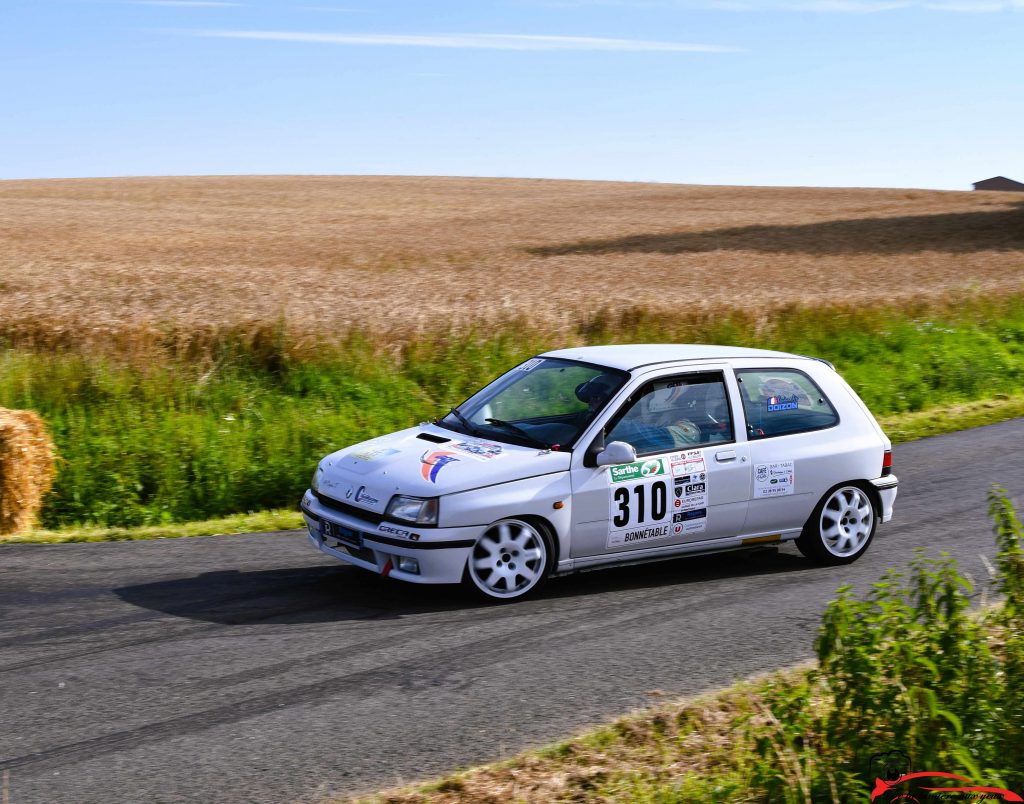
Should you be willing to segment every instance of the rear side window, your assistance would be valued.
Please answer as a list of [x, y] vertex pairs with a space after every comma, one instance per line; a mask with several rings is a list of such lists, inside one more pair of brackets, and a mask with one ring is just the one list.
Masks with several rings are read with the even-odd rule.
[[756, 370], [737, 370], [736, 373], [747, 421], [748, 439], [757, 439], [824, 429], [837, 425], [839, 418], [832, 405], [815, 383], [805, 373], [791, 369], [760, 369]]

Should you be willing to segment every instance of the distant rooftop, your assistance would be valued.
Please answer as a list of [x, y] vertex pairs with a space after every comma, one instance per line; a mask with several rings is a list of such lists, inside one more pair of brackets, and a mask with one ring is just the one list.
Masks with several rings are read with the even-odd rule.
[[973, 183], [974, 190], [999, 191], [1024, 191], [1024, 183], [1013, 180], [1003, 176], [998, 176]]

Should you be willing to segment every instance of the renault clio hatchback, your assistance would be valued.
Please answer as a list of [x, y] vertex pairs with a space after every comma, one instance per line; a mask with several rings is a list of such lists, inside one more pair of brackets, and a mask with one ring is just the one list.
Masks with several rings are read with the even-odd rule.
[[414, 583], [466, 583], [487, 599], [511, 601], [535, 591], [548, 577], [588, 569], [793, 540], [805, 557], [822, 564], [847, 564], [865, 553], [880, 522], [890, 521], [897, 492], [889, 441], [863, 402], [827, 361], [779, 352], [706, 345], [619, 345], [556, 350], [528, 360], [498, 378], [440, 419], [339, 450], [321, 461], [300, 504], [315, 549], [366, 570]]

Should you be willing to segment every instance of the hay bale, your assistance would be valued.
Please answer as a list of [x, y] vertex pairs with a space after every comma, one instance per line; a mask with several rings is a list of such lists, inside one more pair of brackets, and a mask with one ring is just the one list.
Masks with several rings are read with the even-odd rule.
[[55, 456], [53, 444], [40, 417], [34, 412], [0, 408], [0, 536], [26, 530], [34, 524], [44, 496], [51, 487], [55, 472]]

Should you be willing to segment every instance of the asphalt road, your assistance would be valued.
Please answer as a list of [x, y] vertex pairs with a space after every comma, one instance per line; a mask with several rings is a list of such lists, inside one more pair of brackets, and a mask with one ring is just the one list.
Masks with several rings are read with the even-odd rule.
[[894, 521], [881, 529], [866, 557], [847, 568], [813, 568], [792, 549], [730, 554], [585, 574], [552, 581], [538, 598], [509, 606], [482, 607], [456, 588], [410, 586], [382, 579], [319, 556], [297, 532], [124, 543], [0, 546], [0, 768], [9, 770], [9, 802], [254, 802], [316, 801], [423, 778], [473, 763], [501, 758], [651, 702], [651, 692], [694, 693], [810, 657], [819, 615], [839, 584], [849, 581], [864, 589], [888, 567], [904, 565], [918, 546], [949, 550], [983, 588], [988, 576], [979, 555], [994, 556], [994, 545], [986, 512], [986, 489], [995, 482], [1024, 498], [1023, 419], [896, 447], [894, 460], [901, 483]]

